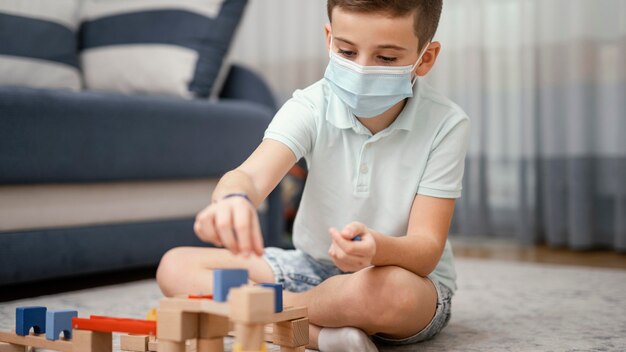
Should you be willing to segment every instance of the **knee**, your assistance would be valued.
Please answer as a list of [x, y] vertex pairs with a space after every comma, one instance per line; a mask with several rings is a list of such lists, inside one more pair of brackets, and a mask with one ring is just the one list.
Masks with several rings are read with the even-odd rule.
[[185, 260], [186, 252], [184, 247], [179, 247], [168, 250], [162, 257], [157, 270], [156, 277], [157, 282], [162, 292], [166, 296], [171, 296], [175, 294], [176, 280], [185, 269]]
[[363, 307], [360, 311], [354, 313], [360, 315], [359, 318], [370, 322], [371, 326], [391, 326], [397, 323], [398, 319], [413, 310], [418, 302], [417, 294], [413, 291], [415, 275], [409, 271], [396, 266], [387, 266], [385, 267], [374, 267], [355, 273], [354, 293], [358, 298], [359, 302], [358, 306]]

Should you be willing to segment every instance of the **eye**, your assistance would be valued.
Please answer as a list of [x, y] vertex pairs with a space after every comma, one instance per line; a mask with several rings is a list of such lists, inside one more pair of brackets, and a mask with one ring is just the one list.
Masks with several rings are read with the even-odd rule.
[[383, 62], [386, 63], [392, 63], [397, 61], [397, 58], [394, 57], [378, 56], [378, 59]]
[[353, 51], [338, 49], [338, 53], [347, 58], [350, 58], [355, 56], [357, 54]]

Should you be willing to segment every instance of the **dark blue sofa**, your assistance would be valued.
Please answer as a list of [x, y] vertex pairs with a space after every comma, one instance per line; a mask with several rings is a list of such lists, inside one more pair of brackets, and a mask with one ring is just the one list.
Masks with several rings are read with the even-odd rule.
[[[184, 245], [202, 245], [192, 232], [193, 214], [126, 220], [95, 220], [91, 223], [72, 220], [66, 226], [57, 214], [73, 215], [72, 209], [98, 208], [98, 199], [115, 202], [107, 188], [123, 184], [127, 187], [130, 203], [140, 201], [132, 192], [145, 186], [165, 184], [183, 185], [189, 180], [215, 180], [242, 162], [260, 142], [264, 131], [276, 109], [271, 93], [263, 81], [251, 71], [236, 65], [231, 68], [218, 101], [197, 100], [113, 94], [83, 91], [49, 90], [18, 87], [0, 87], [0, 285], [23, 283], [38, 280], [156, 265], [165, 251], [172, 247]], [[283, 226], [280, 194], [274, 190], [260, 211], [266, 245], [279, 245]], [[168, 208], [167, 200], [154, 203], [154, 208]], [[211, 192], [208, 188], [205, 194], [197, 195], [208, 200]], [[135, 209], [140, 213], [153, 205]], [[176, 187], [172, 186], [171, 194], [177, 197]], [[184, 202], [187, 196], [182, 196], [174, 202]], [[112, 213], [116, 212], [114, 204], [108, 206]], [[128, 202], [119, 202], [119, 206], [125, 206]], [[86, 204], [76, 205], [77, 199]], [[200, 210], [196, 201], [194, 211]], [[121, 214], [133, 211], [121, 210]]]

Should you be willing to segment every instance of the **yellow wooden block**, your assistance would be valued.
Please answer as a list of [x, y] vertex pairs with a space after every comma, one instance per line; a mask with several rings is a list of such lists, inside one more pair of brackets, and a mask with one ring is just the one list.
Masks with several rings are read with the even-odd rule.
[[307, 345], [309, 342], [309, 322], [308, 318], [302, 318], [299, 319], [281, 322], [273, 324], [272, 341], [275, 344], [288, 347], [295, 347]]
[[157, 332], [157, 336], [159, 340], [163, 340], [183, 342], [188, 339], [196, 338], [198, 334], [198, 313], [193, 313], [185, 312], [178, 310], [172, 310], [158, 309]]
[[72, 352], [112, 352], [112, 333], [88, 331], [84, 330], [74, 329], [72, 333]]
[[230, 319], [236, 322], [257, 323], [261, 323], [269, 321], [274, 312], [274, 290], [266, 288], [254, 286], [241, 286], [243, 287], [231, 289], [229, 295]]
[[199, 313], [199, 323], [198, 338], [205, 339], [209, 339], [226, 336], [229, 331], [229, 321], [227, 317], [220, 316], [212, 314], [207, 314]]
[[120, 335], [120, 349], [127, 351], [138, 351], [143, 352], [148, 351], [148, 346], [149, 336], [145, 335]]
[[265, 333], [264, 324], [260, 323], [239, 323], [239, 322], [235, 324], [235, 342], [241, 346], [243, 351], [260, 351], [262, 347], [265, 343]]

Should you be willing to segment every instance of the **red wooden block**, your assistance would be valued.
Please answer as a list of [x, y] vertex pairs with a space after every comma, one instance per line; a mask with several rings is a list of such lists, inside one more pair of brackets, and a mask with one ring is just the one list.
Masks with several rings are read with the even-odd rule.
[[146, 335], [156, 335], [157, 327], [156, 321], [141, 320], [137, 319], [117, 318], [113, 317], [95, 316], [91, 315], [89, 319], [83, 318], [72, 318], [72, 328], [77, 329], [104, 332], [119, 332], [131, 334]]

